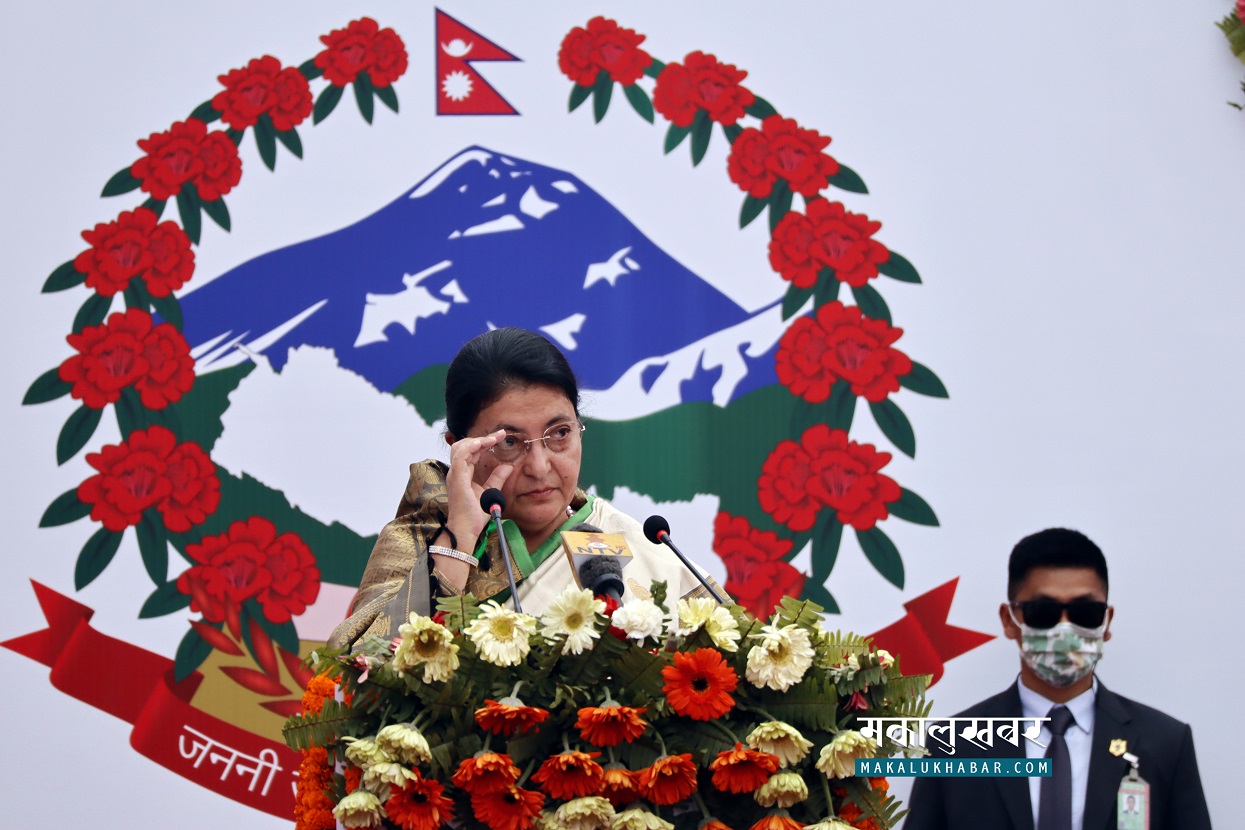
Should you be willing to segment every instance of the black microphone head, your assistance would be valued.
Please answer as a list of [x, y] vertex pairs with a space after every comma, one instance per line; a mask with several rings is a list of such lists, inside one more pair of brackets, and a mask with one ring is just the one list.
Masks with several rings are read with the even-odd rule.
[[657, 515], [653, 515], [644, 521], [643, 532], [646, 538], [651, 542], [655, 544], [662, 544], [661, 534], [669, 534], [670, 526], [664, 517]]
[[563, 532], [603, 533], [605, 532], [602, 529], [594, 525], [587, 523], [578, 523], [568, 528]]
[[489, 488], [483, 492], [480, 498], [480, 505], [485, 512], [491, 514], [495, 506], [499, 512], [505, 509], [506, 501], [504, 496], [500, 490], [496, 488]]
[[591, 590], [594, 595], [613, 593], [620, 597], [624, 590], [624, 584], [622, 578], [622, 566], [615, 556], [599, 555], [588, 558], [581, 566], [579, 570], [580, 583], [585, 587]]

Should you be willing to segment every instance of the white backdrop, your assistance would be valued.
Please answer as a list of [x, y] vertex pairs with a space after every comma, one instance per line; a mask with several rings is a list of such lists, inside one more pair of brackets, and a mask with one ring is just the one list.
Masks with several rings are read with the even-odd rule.
[[[456, 151], [475, 143], [575, 171], [674, 257], [751, 309], [778, 298], [785, 285], [767, 267], [763, 223], [737, 231], [739, 192], [724, 179], [725, 145], [718, 134], [703, 165], [692, 171], [684, 147], [663, 158], [662, 131], [635, 118], [619, 95], [603, 124], [565, 109], [569, 84], [556, 68], [556, 48], [568, 29], [601, 12], [649, 36], [644, 48], [668, 61], [700, 48], [750, 71], [747, 85], [805, 125], [835, 137], [830, 150], [866, 178], [872, 193], [844, 201], [884, 223], [881, 238], [915, 262], [926, 282], [887, 293], [907, 351], [940, 373], [952, 399], [906, 402], [920, 442], [916, 461], [898, 456], [889, 470], [936, 507], [942, 528], [887, 525], [904, 555], [909, 579], [902, 593], [883, 581], [848, 541], [830, 580], [846, 628], [869, 632], [898, 618], [903, 602], [959, 574], [952, 623], [996, 634], [1007, 552], [1019, 537], [1050, 524], [1078, 527], [1100, 543], [1110, 561], [1117, 622], [1099, 675], [1112, 688], [1192, 723], [1213, 818], [1226, 827], [1237, 755], [1216, 724], [1245, 681], [1233, 610], [1242, 589], [1241, 418], [1245, 411], [1238, 363], [1245, 350], [1241, 241], [1245, 233], [1245, 115], [1223, 103], [1240, 95], [1241, 70], [1214, 24], [1227, 2], [920, 2], [444, 3], [442, 8], [524, 60], [476, 66], [523, 115], [509, 118], [433, 118], [433, 6], [415, 2], [42, 3], [9, 6], [9, 37], [1, 56], [8, 105], [1, 172], [8, 299], [0, 308], [11, 357], [0, 368], [7, 471], [2, 639], [40, 628], [30, 577], [97, 609], [97, 626], [170, 656], [185, 629], [184, 614], [140, 623], [134, 613], [150, 589], [129, 537], [109, 572], [74, 596], [72, 561], [94, 526], [35, 527], [47, 502], [88, 475], [82, 456], [56, 467], [55, 436], [76, 402], [21, 407], [29, 382], [69, 354], [63, 339], [81, 296], [39, 294], [48, 272], [84, 247], [78, 234], [120, 209], [97, 196], [108, 176], [138, 156], [134, 141], [179, 119], [218, 88], [216, 75], [265, 53], [295, 64], [316, 53], [319, 35], [367, 13], [400, 32], [412, 66], [397, 86], [402, 114], [380, 110], [369, 128], [353, 109], [303, 130], [304, 161], [281, 155], [275, 175], [263, 169], [247, 136], [242, 184], [228, 199], [235, 231], [206, 227], [195, 280], [199, 283], [265, 251], [346, 226], [391, 200]], [[45, 667], [4, 650], [11, 755], [1, 787], [10, 822], [72, 826], [281, 827], [284, 823], [186, 783], [128, 748], [128, 726], [51, 688]], [[954, 661], [932, 694], [936, 713], [948, 714], [1008, 685], [1018, 668], [1013, 644], [997, 640]], [[372, 532], [390, 517], [410, 461], [433, 451], [416, 439], [405, 457], [378, 456], [371, 479], [348, 488], [373, 509]], [[701, 558], [718, 571], [705, 538]]]

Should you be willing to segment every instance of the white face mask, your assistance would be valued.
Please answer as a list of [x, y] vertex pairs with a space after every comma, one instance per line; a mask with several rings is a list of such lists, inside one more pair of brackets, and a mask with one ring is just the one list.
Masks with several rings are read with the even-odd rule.
[[1104, 619], [1103, 624], [1091, 630], [1064, 620], [1049, 629], [1035, 629], [1016, 619], [1013, 609], [1009, 609], [1012, 619], [1021, 630], [1020, 648], [1023, 660], [1040, 679], [1052, 686], [1061, 688], [1069, 686], [1091, 674], [1101, 658], [1108, 620]]

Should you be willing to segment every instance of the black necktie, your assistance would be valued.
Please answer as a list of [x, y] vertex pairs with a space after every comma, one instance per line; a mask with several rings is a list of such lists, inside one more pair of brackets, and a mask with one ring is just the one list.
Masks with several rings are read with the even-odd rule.
[[1052, 776], [1041, 780], [1037, 830], [1072, 830], [1072, 781], [1070, 756], [1065, 737], [1066, 730], [1075, 723], [1075, 719], [1066, 706], [1053, 706], [1048, 715], [1051, 719], [1048, 726], [1053, 736], [1046, 757], [1052, 761]]

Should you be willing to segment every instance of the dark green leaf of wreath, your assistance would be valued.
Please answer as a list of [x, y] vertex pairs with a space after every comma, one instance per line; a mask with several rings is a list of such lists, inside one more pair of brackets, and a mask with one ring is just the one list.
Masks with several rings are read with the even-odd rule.
[[183, 316], [178, 298], [171, 294], [165, 297], [152, 298], [152, 305], [155, 311], [164, 321], [169, 323], [180, 331], [183, 327]]
[[374, 113], [374, 88], [368, 72], [360, 72], [353, 84], [354, 94], [360, 113], [368, 124], [372, 124]]
[[209, 124], [217, 120], [221, 117], [221, 113], [214, 108], [210, 100], [203, 102], [192, 111], [189, 117], [194, 118]]
[[76, 315], [73, 324], [73, 333], [80, 333], [85, 327], [99, 325], [105, 319], [112, 305], [112, 298], [93, 293], [82, 305]]
[[731, 125], [722, 125], [722, 131], [729, 144], [733, 144], [738, 137], [742, 132], [742, 128], [737, 124]]
[[[202, 200], [201, 203], [202, 210], [212, 219], [214, 223], [227, 232], [231, 231], [231, 218], [226, 204], [222, 195], [214, 200]], [[275, 145], [272, 150], [275, 157]]]
[[141, 185], [141, 181], [132, 174], [130, 167], [125, 167], [112, 176], [107, 182], [102, 190], [101, 197], [109, 197], [123, 194], [138, 189]]
[[264, 113], [258, 118], [253, 130], [257, 150], [264, 164], [271, 171], [275, 171], [276, 157], [276, 141], [275, 130], [268, 114]]
[[153, 211], [157, 219], [161, 218], [167, 202], [166, 200], [157, 200], [149, 197], [141, 206]]
[[843, 190], [854, 193], [867, 194], [868, 190], [862, 178], [851, 168], [840, 163], [838, 173], [829, 179], [829, 184]]
[[568, 112], [573, 112], [591, 96], [594, 88], [593, 85], [585, 86], [575, 83], [572, 86], [568, 102]]
[[39, 527], [43, 528], [59, 526], [71, 523], [89, 515], [93, 505], [79, 500], [76, 487], [62, 494], [54, 500], [44, 512], [39, 522]]
[[712, 123], [705, 110], [698, 110], [691, 126], [691, 154], [693, 166], [697, 165], [703, 160], [708, 148], [712, 133]]
[[791, 210], [793, 198], [793, 194], [785, 180], [779, 178], [774, 184], [769, 200], [769, 224], [771, 233], [775, 230], [778, 224]]
[[777, 114], [777, 110], [765, 99], [759, 96], [756, 96], [753, 104], [744, 109], [747, 114], [762, 120], [770, 116]]
[[101, 527], [85, 544], [77, 560], [75, 568], [75, 589], [80, 591], [98, 577], [113, 559], [122, 540], [122, 533], [112, 531]]
[[147, 306], [143, 303], [143, 294], [139, 286], [143, 280], [133, 278], [123, 293], [123, 297], [127, 309], [141, 308], [143, 310], [147, 310]]
[[647, 94], [643, 89], [636, 84], [632, 84], [623, 86], [624, 93], [632, 107], [643, 118], [650, 123], [654, 123], [654, 112], [652, 103]]
[[892, 317], [888, 306], [878, 291], [872, 285], [866, 284], [858, 288], [854, 287], [851, 290], [856, 303], [864, 315], [873, 319], [884, 320], [887, 324], [892, 324]]
[[611, 100], [614, 83], [607, 72], [603, 70], [598, 75], [593, 88], [593, 109], [595, 122], [600, 123], [608, 110]]
[[764, 211], [767, 205], [767, 201], [763, 199], [759, 199], [749, 194], [746, 194], [740, 212], [740, 229], [745, 228], [758, 216]]
[[313, 58], [307, 60], [298, 67], [299, 72], [301, 72], [308, 81], [315, 80], [323, 75], [323, 70], [315, 65], [315, 60]]
[[303, 156], [303, 148], [300, 136], [295, 127], [288, 130], [275, 132], [276, 138], [295, 156], [301, 159]]
[[668, 154], [680, 145], [690, 132], [691, 127], [681, 127], [671, 123], [664, 142], [664, 153]]
[[136, 430], [143, 429], [149, 425], [146, 415], [152, 411], [142, 406], [139, 394], [131, 387], [123, 390], [114, 406], [114, 411], [117, 421], [120, 434], [124, 437], [128, 436]]
[[162, 426], [177, 435], [181, 435], [182, 431], [179, 416], [176, 408], [171, 406], [167, 406], [162, 409], [142, 409], [142, 413], [149, 419], [151, 424], [157, 424]]
[[847, 380], [839, 379], [834, 385], [827, 406], [826, 423], [832, 429], [838, 429], [849, 432], [853, 421], [856, 407], [857, 397], [851, 390], [851, 385]]
[[823, 508], [818, 516], [813, 532], [811, 558], [812, 582], [823, 583], [830, 576], [839, 552], [844, 526], [838, 519], [833, 508]]
[[789, 319], [797, 313], [814, 293], [812, 288], [800, 288], [792, 284], [784, 297], [782, 307], [783, 321]]
[[832, 268], [822, 267], [817, 277], [815, 307], [819, 308], [838, 299], [841, 284]]
[[375, 96], [393, 112], [398, 114], [399, 110], [399, 102], [395, 91], [391, 85], [387, 85], [382, 87], [374, 87]]
[[661, 71], [665, 68], [666, 64], [658, 59], [654, 58], [649, 66], [645, 69], [644, 74], [648, 77], [655, 79], [660, 75]]
[[155, 585], [163, 585], [167, 579], [168, 561], [168, 545], [167, 534], [160, 514], [153, 508], [144, 512], [136, 530], [141, 556], [145, 569]]
[[86, 275], [78, 271], [70, 260], [58, 267], [49, 275], [42, 288], [42, 293], [51, 293], [65, 290], [80, 285], [85, 281]]
[[177, 589], [177, 580], [175, 579], [164, 583], [155, 589], [144, 602], [138, 614], [139, 619], [149, 619], [174, 613], [188, 607], [191, 598]]
[[904, 566], [899, 552], [890, 538], [877, 526], [867, 531], [856, 531], [858, 541], [868, 560], [883, 577], [901, 590], [904, 586]]
[[888, 398], [878, 403], [870, 403], [869, 406], [875, 421], [885, 436], [901, 451], [910, 457], [915, 457], [915, 438], [912, 426], [903, 411], [892, 400]]
[[903, 282], [920, 284], [922, 281], [915, 267], [903, 256], [891, 250], [887, 261], [878, 265], [879, 272], [892, 278]]
[[245, 129], [241, 130], [235, 129], [229, 129], [225, 131], [228, 138], [232, 141], [235, 146], [239, 146], [244, 138], [245, 134]]
[[933, 397], [948, 398], [949, 394], [945, 386], [935, 373], [919, 362], [913, 361], [913, 367], [911, 373], [899, 377], [899, 383], [905, 388], [917, 393]]
[[[270, 638], [284, 649], [296, 655], [299, 651], [300, 645], [297, 631], [292, 621], [284, 623], [273, 623], [264, 616], [261, 606], [252, 599], [246, 603], [245, 607], [249, 612], [251, 617]], [[248, 626], [243, 626], [244, 633], [247, 630]]]
[[927, 502], [917, 494], [905, 488], [901, 488], [901, 494], [899, 499], [886, 505], [891, 514], [906, 521], [921, 525], [937, 527], [939, 523], [935, 513]]
[[37, 378], [28, 389], [22, 401], [22, 405], [32, 405], [52, 401], [69, 394], [73, 385], [59, 378], [59, 367], [48, 370]]
[[83, 405], [69, 416], [58, 437], [56, 450], [58, 465], [62, 465], [68, 460], [74, 457], [90, 440], [99, 424], [102, 416], [102, 410], [88, 407]]
[[824, 607], [825, 613], [836, 614], [842, 613], [836, 600], [824, 585], [813, 580], [807, 580], [804, 585], [801, 597]]
[[174, 682], [180, 682], [193, 674], [212, 652], [212, 646], [205, 641], [192, 627], [183, 638], [176, 651], [174, 663]]
[[332, 112], [339, 102], [343, 94], [343, 87], [329, 84], [321, 93], [314, 106], [313, 115], [313, 124], [319, 124]]
[[190, 187], [183, 187], [176, 196], [178, 209], [184, 231], [193, 244], [199, 245], [201, 237], [201, 221], [200, 200], [196, 192]]

